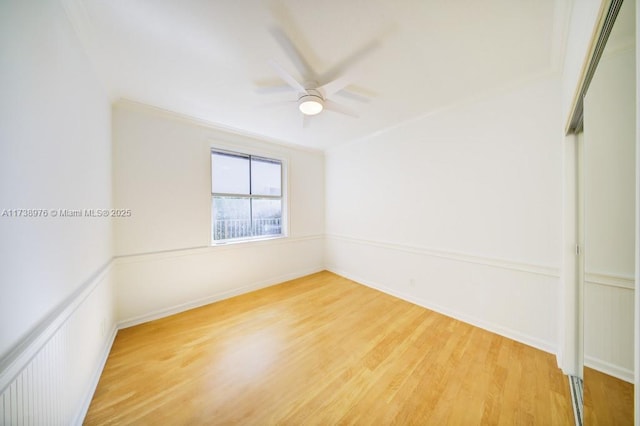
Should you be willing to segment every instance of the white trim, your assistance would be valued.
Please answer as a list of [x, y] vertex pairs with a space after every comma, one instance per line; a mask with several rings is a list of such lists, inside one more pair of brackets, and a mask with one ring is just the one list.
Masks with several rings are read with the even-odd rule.
[[610, 274], [596, 273], [589, 272], [585, 272], [585, 282], [589, 283], [603, 286], [607, 286], [619, 288], [626, 289], [633, 291], [635, 290], [635, 286], [634, 277], [630, 276], [626, 276]]
[[118, 331], [118, 328], [114, 325], [104, 347], [98, 363], [96, 367], [90, 383], [86, 391], [84, 399], [77, 412], [76, 415], [71, 424], [80, 426], [82, 425], [89, 408], [103, 371]]
[[114, 258], [117, 263], [127, 263], [144, 262], [152, 260], [160, 260], [186, 256], [206, 254], [213, 252], [232, 250], [242, 250], [249, 249], [265, 245], [274, 245], [291, 244], [322, 239], [325, 237], [321, 234], [296, 237], [281, 237], [264, 239], [234, 243], [220, 244], [213, 246], [209, 246], [189, 247], [174, 249], [151, 252], [136, 253], [119, 255]]
[[424, 247], [393, 243], [382, 241], [377, 241], [344, 235], [332, 234], [326, 234], [327, 239], [335, 239], [357, 244], [383, 248], [427, 256], [443, 258], [456, 261], [477, 264], [511, 270], [530, 273], [558, 278], [560, 277], [560, 269], [556, 267], [519, 262], [505, 259], [480, 256], [466, 253], [447, 251]]
[[107, 274], [113, 263], [113, 257], [93, 274], [73, 293], [67, 299], [51, 312], [35, 327], [5, 356], [0, 361], [0, 395], [5, 390], [54, 335], [67, 320], [87, 298]]
[[282, 275], [269, 279], [256, 282], [239, 288], [223, 291], [207, 297], [161, 309], [142, 315], [120, 321], [117, 325], [118, 329], [122, 329], [127, 328], [162, 318], [206, 305], [274, 285], [315, 273], [323, 271], [325, 269], [321, 267]]
[[634, 383], [634, 372], [630, 370], [593, 357], [587, 356], [585, 354], [585, 366], [586, 366], [601, 372], [617, 378], [626, 382]]
[[414, 304], [472, 325], [544, 351], [548, 353], [555, 354], [556, 347], [553, 343], [516, 331], [512, 329], [479, 319], [473, 316], [467, 315], [417, 297], [408, 295], [389, 288], [380, 284], [348, 273], [338, 269], [327, 268], [329, 271], [366, 286]]
[[581, 265], [584, 256], [576, 256], [576, 243], [580, 244], [581, 226], [580, 191], [583, 186], [580, 177], [581, 165], [579, 161], [581, 152], [582, 134], [573, 134], [564, 137], [563, 147], [562, 200], [562, 275], [559, 288], [558, 321], [558, 340], [557, 363], [562, 370], [564, 374], [581, 377], [582, 365], [582, 316], [581, 289], [582, 269]]

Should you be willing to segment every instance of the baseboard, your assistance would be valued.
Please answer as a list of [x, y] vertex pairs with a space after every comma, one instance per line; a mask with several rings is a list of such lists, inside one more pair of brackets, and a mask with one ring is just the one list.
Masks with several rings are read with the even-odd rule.
[[635, 379], [633, 371], [623, 367], [618, 366], [602, 360], [589, 356], [585, 355], [584, 364], [585, 366], [619, 379], [633, 384]]
[[87, 413], [106, 363], [117, 334], [118, 328], [114, 323], [109, 337], [106, 342], [101, 356], [86, 392], [84, 399], [74, 419], [71, 424], [81, 426]]
[[123, 329], [183, 312], [233, 297], [281, 283], [325, 270], [323, 267], [320, 267], [294, 273], [286, 274], [273, 278], [256, 282], [237, 288], [217, 293], [207, 297], [161, 309], [142, 315], [127, 319], [118, 322], [118, 329]]
[[334, 273], [366, 286], [398, 298], [441, 314], [508, 338], [551, 354], [555, 355], [556, 349], [552, 343], [533, 337], [515, 330], [485, 321], [450, 309], [410, 295], [394, 290], [375, 282], [363, 279], [341, 270], [331, 268], [327, 268], [327, 270]]

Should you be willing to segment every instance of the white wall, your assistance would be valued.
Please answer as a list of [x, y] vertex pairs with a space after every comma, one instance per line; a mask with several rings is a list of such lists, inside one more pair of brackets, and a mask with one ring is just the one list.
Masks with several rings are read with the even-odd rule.
[[549, 77], [515, 90], [428, 116], [370, 139], [333, 149], [327, 153], [327, 240], [326, 263], [329, 269], [424, 305], [550, 351], [555, 351], [556, 344], [561, 228], [561, 188], [562, 164], [560, 86], [559, 78]]
[[[324, 195], [324, 157], [322, 153], [263, 142], [211, 128], [203, 123], [123, 100], [115, 106], [113, 112], [115, 206], [132, 211], [132, 217], [116, 220], [117, 290], [118, 317], [126, 326], [246, 291], [323, 269]], [[287, 238], [256, 243], [209, 247], [211, 230], [210, 149], [214, 145], [246, 152], [259, 152], [285, 158], [289, 185], [289, 232]]]
[[[0, 209], [45, 209], [50, 215], [45, 218], [24, 218], [0, 217], [0, 401], [1, 423], [13, 424], [51, 418], [67, 425], [75, 417], [92, 385], [92, 374], [98, 369], [114, 323], [109, 264], [112, 250], [112, 228], [110, 220], [82, 217], [53, 218], [50, 211], [54, 209], [98, 209], [111, 207], [111, 160], [110, 103], [102, 87], [95, 77], [61, 5], [58, 0], [26, 1], [11, 0], [0, 2], [0, 170]], [[34, 386], [46, 387], [50, 397], [34, 400]], [[54, 377], [57, 372], [66, 372], [59, 381]], [[47, 368], [35, 366], [36, 360], [41, 360]], [[74, 326], [66, 321], [75, 317]]]
[[634, 308], [635, 225], [635, 46], [632, 39], [624, 48], [612, 51], [608, 47], [599, 64], [585, 99], [584, 159], [585, 191], [585, 290], [584, 298], [585, 364], [628, 381], [633, 381], [634, 341]]
[[[55, 1], [29, 2], [3, 1], [0, 16], [0, 38], [2, 57], [0, 68], [0, 140], [0, 189], [2, 209], [48, 209], [109, 208], [111, 204], [110, 107], [105, 93], [96, 80], [59, 2]], [[111, 224], [109, 219], [81, 218], [52, 218], [35, 219], [2, 217], [0, 247], [1, 266], [0, 271], [0, 354], [4, 355], [22, 338], [111, 258]]]

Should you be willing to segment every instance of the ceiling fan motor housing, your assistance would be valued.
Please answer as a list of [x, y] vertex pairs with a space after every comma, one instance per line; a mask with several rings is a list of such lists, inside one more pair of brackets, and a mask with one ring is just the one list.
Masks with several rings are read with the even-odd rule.
[[298, 100], [298, 105], [301, 112], [306, 115], [315, 115], [319, 113], [323, 110], [324, 106], [324, 100], [318, 91], [310, 89], [312, 90], [307, 90], [307, 92], [301, 95]]

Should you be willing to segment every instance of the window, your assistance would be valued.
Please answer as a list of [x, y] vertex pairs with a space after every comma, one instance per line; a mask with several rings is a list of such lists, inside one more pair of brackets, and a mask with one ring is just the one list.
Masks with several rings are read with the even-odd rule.
[[279, 236], [283, 236], [283, 181], [282, 162], [279, 160], [220, 150], [211, 150], [212, 188], [212, 243], [217, 243]]

